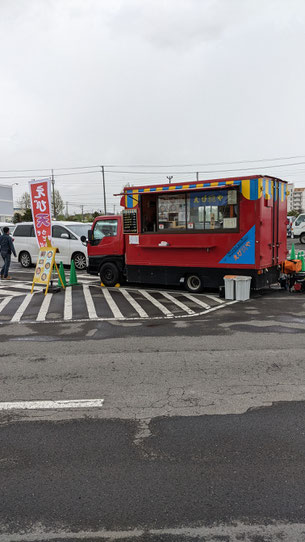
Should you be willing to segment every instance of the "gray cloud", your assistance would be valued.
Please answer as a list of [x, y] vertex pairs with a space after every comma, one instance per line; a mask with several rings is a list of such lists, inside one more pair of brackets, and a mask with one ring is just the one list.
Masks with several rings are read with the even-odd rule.
[[[305, 78], [303, 67], [305, 4], [300, 0], [206, 0], [170, 0], [166, 1], [124, 0], [1, 0], [0, 8], [0, 169], [54, 167], [103, 163], [114, 164], [147, 163], [192, 163], [301, 154], [305, 116], [304, 110]], [[102, 198], [99, 173], [89, 183], [80, 177], [58, 178], [57, 183], [65, 199], [85, 198], [89, 202], [95, 193]], [[127, 179], [134, 183], [147, 177], [131, 177], [121, 174], [107, 174], [109, 199], [113, 202], [112, 194], [120, 189]], [[292, 167], [282, 174], [293, 178]], [[304, 180], [304, 172], [298, 172], [297, 180]]]

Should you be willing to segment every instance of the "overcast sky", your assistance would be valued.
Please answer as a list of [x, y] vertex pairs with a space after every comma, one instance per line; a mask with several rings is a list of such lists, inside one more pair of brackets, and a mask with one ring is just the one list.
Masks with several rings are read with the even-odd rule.
[[[172, 173], [175, 180], [194, 179], [194, 171], [210, 172], [200, 174], [200, 178], [232, 176], [234, 172], [212, 171], [257, 166], [256, 171], [277, 175], [305, 186], [305, 154], [304, 141], [305, 119], [305, 75], [304, 62], [305, 40], [305, 0], [0, 0], [0, 170], [106, 165], [107, 196], [111, 208], [115, 202], [112, 194], [119, 191], [128, 180], [132, 184], [160, 181]], [[56, 185], [65, 200], [102, 209], [102, 193], [100, 175], [95, 167], [92, 174], [58, 175], [68, 171], [56, 171]], [[184, 168], [155, 168], [160, 174], [141, 174], [109, 173], [109, 170], [127, 171], [126, 165], [141, 165], [199, 164], [185, 167], [186, 175], [176, 173]], [[297, 159], [283, 159], [273, 164], [304, 163], [299, 165], [264, 169], [270, 162], [239, 165], [204, 166], [209, 163], [294, 156], [304, 156]], [[16, 198], [27, 188], [27, 179], [0, 179], [1, 183], [20, 182], [14, 189]], [[132, 168], [128, 171], [153, 171], [152, 167]], [[32, 178], [50, 174], [42, 171], [28, 174]], [[1, 173], [1, 177], [16, 174]]]

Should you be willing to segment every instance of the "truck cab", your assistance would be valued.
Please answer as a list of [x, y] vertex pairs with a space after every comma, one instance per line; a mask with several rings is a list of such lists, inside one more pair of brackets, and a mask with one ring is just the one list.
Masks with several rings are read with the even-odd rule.
[[101, 281], [107, 286], [111, 286], [119, 281], [124, 269], [124, 264], [125, 260], [124, 253], [124, 239], [122, 221], [122, 215], [115, 216], [110, 215], [108, 216], [100, 216], [95, 219], [91, 230], [88, 231], [88, 258], [89, 264], [87, 270], [88, 273], [94, 275], [100, 275]]
[[300, 242], [300, 243], [305, 244], [305, 214], [300, 214], [295, 220], [291, 226], [291, 230], [293, 235], [293, 237], [299, 238]]

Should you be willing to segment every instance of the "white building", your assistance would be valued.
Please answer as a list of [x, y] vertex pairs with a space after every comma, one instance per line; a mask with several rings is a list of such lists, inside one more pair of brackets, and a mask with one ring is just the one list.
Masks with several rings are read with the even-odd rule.
[[2, 222], [11, 221], [14, 213], [13, 200], [13, 190], [12, 186], [4, 185], [0, 185], [0, 221]]
[[287, 188], [288, 195], [287, 196], [287, 212], [289, 212], [293, 210], [293, 198], [294, 184], [292, 183], [288, 183]]

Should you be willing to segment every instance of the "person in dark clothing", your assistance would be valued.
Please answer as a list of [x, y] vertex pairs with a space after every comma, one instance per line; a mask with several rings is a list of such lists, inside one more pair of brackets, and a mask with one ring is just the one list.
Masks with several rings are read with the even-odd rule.
[[1, 255], [4, 261], [4, 264], [1, 270], [1, 279], [6, 279], [8, 280], [12, 278], [8, 274], [9, 269], [11, 261], [11, 254], [13, 253], [16, 258], [16, 252], [14, 246], [13, 241], [9, 234], [9, 228], [4, 226], [3, 231], [3, 235], [0, 235], [0, 249]]

